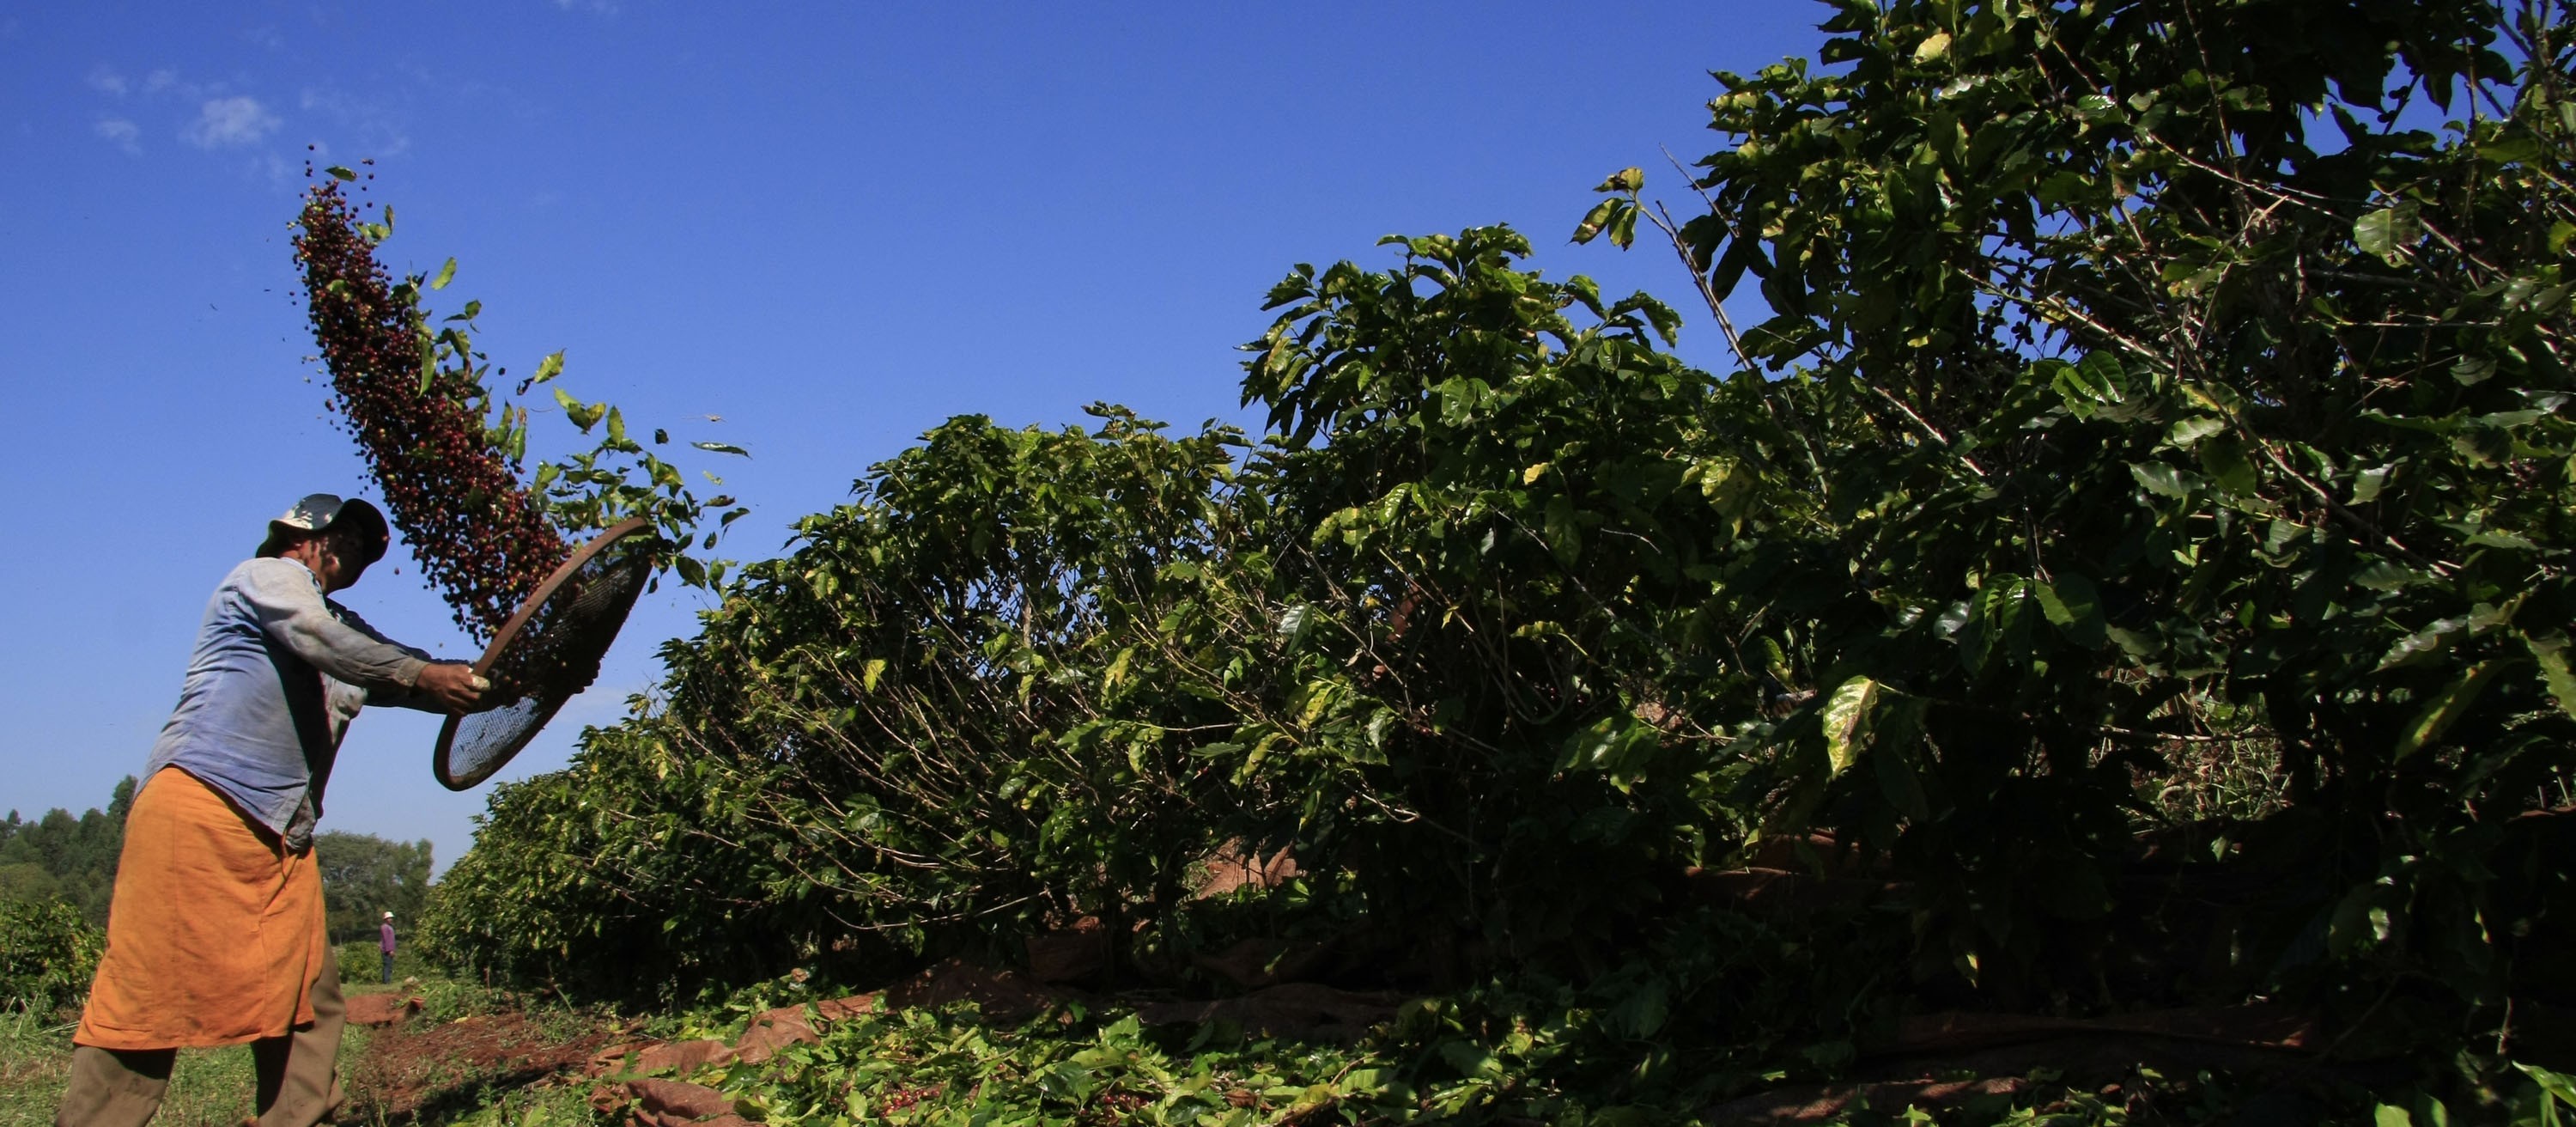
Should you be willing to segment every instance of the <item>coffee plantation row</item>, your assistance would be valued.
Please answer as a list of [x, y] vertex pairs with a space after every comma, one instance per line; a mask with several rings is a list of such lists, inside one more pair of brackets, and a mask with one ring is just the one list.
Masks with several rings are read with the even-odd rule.
[[[569, 769], [497, 788], [474, 848], [437, 887], [423, 940], [453, 967], [580, 996], [685, 1001], [798, 970], [866, 984], [948, 957], [1011, 966], [1048, 937], [1087, 927], [1107, 944], [1092, 989], [1225, 992], [1208, 960], [1249, 940], [1320, 952], [1312, 977], [1448, 997], [1458, 1036], [1390, 1066], [1423, 1088], [1499, 1078], [1449, 1114], [1563, 1114], [1569, 1106], [1686, 1108], [1776, 1083], [1840, 1078], [1911, 1016], [1937, 1011], [2093, 1016], [2272, 1000], [2319, 1016], [2327, 1061], [2376, 1061], [2355, 1107], [2549, 1107], [2534, 1079], [2576, 1052], [2576, 904], [2570, 550], [2576, 548], [2576, 384], [2569, 367], [2576, 119], [2567, 10], [2558, 3], [1839, 1], [1819, 57], [1717, 78], [1708, 155], [1673, 216], [1636, 168], [1611, 175], [1575, 237], [1679, 258], [1739, 364], [1710, 374], [1674, 358], [1675, 310], [1526, 270], [1527, 238], [1502, 227], [1393, 239], [1377, 262], [1297, 267], [1270, 292], [1241, 386], [1269, 432], [1177, 431], [1103, 404], [1088, 427], [1016, 429], [961, 416], [866, 473], [851, 504], [800, 520], [790, 554], [741, 568], [628, 720], [588, 732]], [[1283, 857], [1273, 877], [1211, 895], [1211, 860]], [[1750, 284], [1773, 314], [1737, 332], [1720, 302]]]

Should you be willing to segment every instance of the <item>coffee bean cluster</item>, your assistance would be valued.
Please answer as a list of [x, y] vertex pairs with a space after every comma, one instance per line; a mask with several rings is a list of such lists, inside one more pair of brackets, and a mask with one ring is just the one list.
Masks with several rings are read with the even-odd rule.
[[876, 1101], [876, 1111], [882, 1115], [888, 1115], [911, 1108], [925, 1100], [937, 1098], [943, 1091], [943, 1085], [930, 1085], [921, 1087], [900, 1087]]
[[377, 258], [355, 207], [333, 180], [309, 188], [292, 245], [303, 276], [309, 323], [332, 381], [331, 407], [368, 458], [392, 519], [428, 578], [450, 605], [456, 622], [479, 641], [488, 641], [534, 587], [569, 555], [569, 548], [539, 502], [519, 481], [507, 456], [495, 446], [484, 421], [490, 398], [469, 358], [437, 366], [423, 387], [423, 350], [430, 338], [413, 283], [397, 287]]

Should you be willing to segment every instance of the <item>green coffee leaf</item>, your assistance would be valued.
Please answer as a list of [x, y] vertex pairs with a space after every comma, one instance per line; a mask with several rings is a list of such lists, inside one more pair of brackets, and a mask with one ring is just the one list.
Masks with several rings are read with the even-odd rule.
[[2101, 610], [2098, 593], [2090, 581], [2080, 574], [2061, 572], [2048, 583], [2033, 583], [2032, 589], [2047, 620], [2071, 641], [2089, 648], [2099, 648], [2108, 641], [2107, 622]]
[[2130, 468], [2133, 477], [2138, 484], [2154, 494], [2176, 499], [2187, 499], [2191, 492], [2192, 482], [2184, 472], [2165, 463], [2133, 463]]
[[1294, 649], [1303, 643], [1312, 627], [1314, 620], [1314, 608], [1309, 604], [1301, 603], [1291, 607], [1281, 615], [1274, 634], [1285, 648]]
[[2568, 637], [2561, 632], [2543, 636], [2528, 636], [2524, 639], [2527, 648], [2537, 663], [2544, 683], [2552, 700], [2563, 713], [2576, 717], [2576, 670], [2572, 670], [2568, 654]]
[[2411, 206], [2374, 210], [2355, 222], [2352, 231], [2355, 244], [2363, 251], [2381, 258], [2388, 265], [2393, 267], [2404, 266], [2409, 257], [2409, 249], [2420, 237], [2420, 231]]
[[2199, 445], [2198, 451], [2203, 470], [2222, 492], [2238, 498], [2252, 497], [2256, 492], [2257, 480], [2254, 466], [2248, 458], [2242, 442], [2230, 435], [2213, 438]]
[[2402, 732], [2392, 752], [2392, 760], [2402, 761], [2421, 749], [2436, 744], [2449, 727], [2462, 716], [2505, 662], [2490, 660], [2478, 664], [2435, 696], [2415, 719]]
[[1837, 687], [1830, 695], [1820, 715], [1831, 773], [1839, 774], [1856, 763], [1869, 715], [1880, 693], [1879, 683], [1865, 676], [1855, 676]]
[[2514, 1067], [2533, 1079], [2550, 1098], [2576, 1110], [2576, 1077], [2538, 1066], [2521, 1062], [2514, 1062]]
[[1631, 166], [1611, 175], [1594, 188], [1595, 192], [1624, 192], [1631, 193], [1641, 190], [1643, 182], [1643, 173], [1641, 167]]

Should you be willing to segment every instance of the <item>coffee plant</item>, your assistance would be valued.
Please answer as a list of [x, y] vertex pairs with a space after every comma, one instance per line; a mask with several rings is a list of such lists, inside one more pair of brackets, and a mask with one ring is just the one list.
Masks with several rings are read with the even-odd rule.
[[[1194, 630], [1209, 559], [1243, 531], [1238, 510], [1224, 501], [1241, 438], [1223, 430], [1177, 439], [1121, 410], [1104, 409], [1098, 432], [1008, 430], [974, 418], [954, 420], [870, 474], [854, 504], [800, 521], [798, 552], [748, 567], [694, 639], [665, 647], [667, 704], [588, 737], [579, 755], [616, 798], [556, 776], [499, 788], [483, 832], [495, 847], [471, 852], [442, 880], [430, 941], [459, 960], [634, 983], [629, 964], [564, 957], [570, 950], [614, 948], [683, 978], [783, 965], [838, 937], [853, 961], [984, 940], [994, 943], [1076, 915], [1147, 916], [1179, 905], [1189, 868], [1241, 808], [1286, 806], [1294, 796], [1235, 791], [1205, 748], [1228, 725], [1225, 708], [1204, 696], [1205, 663], [1234, 663], [1235, 655], [1136, 644], [1139, 633]], [[706, 851], [709, 833], [733, 844]]]
[[0, 1010], [21, 1009], [48, 1020], [65, 1008], [77, 1005], [85, 996], [104, 946], [104, 933], [84, 919], [76, 906], [59, 899], [0, 902]]
[[[1487, 983], [1494, 1040], [1454, 1052], [1495, 1080], [1556, 1069], [1612, 1089], [1685, 1052], [1727, 1079], [1688, 1098], [1848, 1068], [1854, 1046], [1909, 1009], [1972, 1008], [2072, 1013], [2288, 998], [2374, 1033], [2340, 1046], [2441, 1063], [2381, 1077], [2493, 1109], [2552, 1067], [2548, 1012], [2571, 1003], [2576, 702], [2566, 623], [2576, 615], [2576, 374], [2568, 366], [2576, 227], [2576, 29], [2560, 3], [1843, 1], [1819, 57], [1716, 78], [1717, 150], [1690, 172], [1683, 216], [1650, 198], [1642, 169], [1613, 173], [1575, 240], [1668, 242], [1739, 363], [1716, 376], [1672, 358], [1673, 310], [1526, 270], [1527, 240], [1502, 227], [1392, 240], [1392, 263], [1296, 267], [1274, 290], [1241, 387], [1273, 432], [1258, 444], [1220, 428], [1180, 439], [1111, 408], [1097, 431], [1013, 431], [959, 418], [870, 472], [855, 504], [803, 521], [794, 553], [744, 570], [698, 637], [670, 645], [664, 698], [587, 740], [570, 771], [507, 789], [438, 906], [447, 957], [533, 978], [571, 976], [608, 951], [632, 988], [831, 959], [880, 976], [926, 954], [1012, 955], [1027, 935], [1094, 916], [1122, 945], [1114, 972], [1195, 987], [1187, 955], [1240, 935], [1332, 938], [1350, 975], [1421, 987]], [[1685, 908], [1691, 869], [1760, 861], [1865, 883], [1886, 898], [1810, 927], [1849, 959]], [[1268, 892], [1194, 899], [1193, 865], [1223, 849], [1286, 849], [1302, 874]], [[1636, 1053], [1617, 1075], [1537, 1051], [1536, 1029], [1590, 1028], [1582, 1054]], [[1754, 1025], [1673, 1023], [1662, 999], [1702, 990]], [[1738, 332], [1720, 303], [1750, 281], [1773, 315]], [[1655, 979], [1646, 950], [1734, 969]], [[1711, 934], [1770, 949], [1693, 947]]]
[[1758, 509], [1814, 512], [1807, 564], [1719, 585], [1730, 633], [1778, 652], [1798, 709], [1744, 730], [1757, 769], [1741, 792], [1778, 832], [1824, 822], [1953, 890], [1948, 951], [1965, 973], [2025, 964], [2065, 934], [2030, 921], [2101, 919], [2113, 903], [2104, 863], [2128, 848], [2142, 792], [2197, 746], [2250, 743], [2278, 762], [2302, 863], [2331, 876], [2278, 914], [2243, 977], [2326, 956], [2395, 966], [2426, 957], [2491, 1021], [2538, 950], [2493, 929], [2558, 885], [2511, 824], [2521, 812], [2566, 804], [2576, 691], [2564, 653], [2575, 445], [2567, 261], [2576, 222], [2569, 18], [2564, 5], [2002, 3], [1840, 5], [1818, 71], [1795, 59], [1751, 76], [1720, 74], [1711, 125], [1728, 139], [1694, 182], [1708, 213], [1677, 224], [1642, 201], [1638, 169], [1615, 175], [1576, 237], [1633, 238], [1639, 215], [1659, 221], [1712, 304], [1751, 278], [1777, 314], [1738, 340], [1778, 429], [1747, 431], [1737, 449]]

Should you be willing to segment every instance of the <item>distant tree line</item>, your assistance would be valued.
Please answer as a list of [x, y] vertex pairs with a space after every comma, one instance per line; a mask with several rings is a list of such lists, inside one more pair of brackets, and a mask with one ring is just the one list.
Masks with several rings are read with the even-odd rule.
[[432, 843], [426, 839], [408, 843], [391, 841], [369, 834], [331, 831], [316, 835], [315, 852], [322, 869], [329, 934], [335, 944], [374, 937], [383, 912], [393, 911], [399, 928], [408, 928], [427, 898], [433, 862]]
[[[106, 809], [92, 808], [77, 816], [58, 807], [31, 821], [12, 809], [0, 823], [0, 904], [66, 902], [94, 927], [106, 924], [125, 824], [140, 782], [130, 775], [117, 782]], [[317, 835], [315, 849], [321, 863], [330, 932], [335, 943], [371, 937], [383, 912], [394, 911], [399, 923], [415, 916], [426, 898], [433, 862], [432, 843], [425, 839], [409, 843], [391, 841], [369, 834], [333, 831]]]
[[122, 841], [122, 827], [139, 784], [135, 777], [129, 775], [117, 782], [105, 812], [93, 807], [77, 817], [60, 807], [48, 811], [39, 819], [25, 820], [13, 809], [0, 824], [0, 902], [40, 902], [58, 899], [72, 903], [93, 926], [105, 923]]

